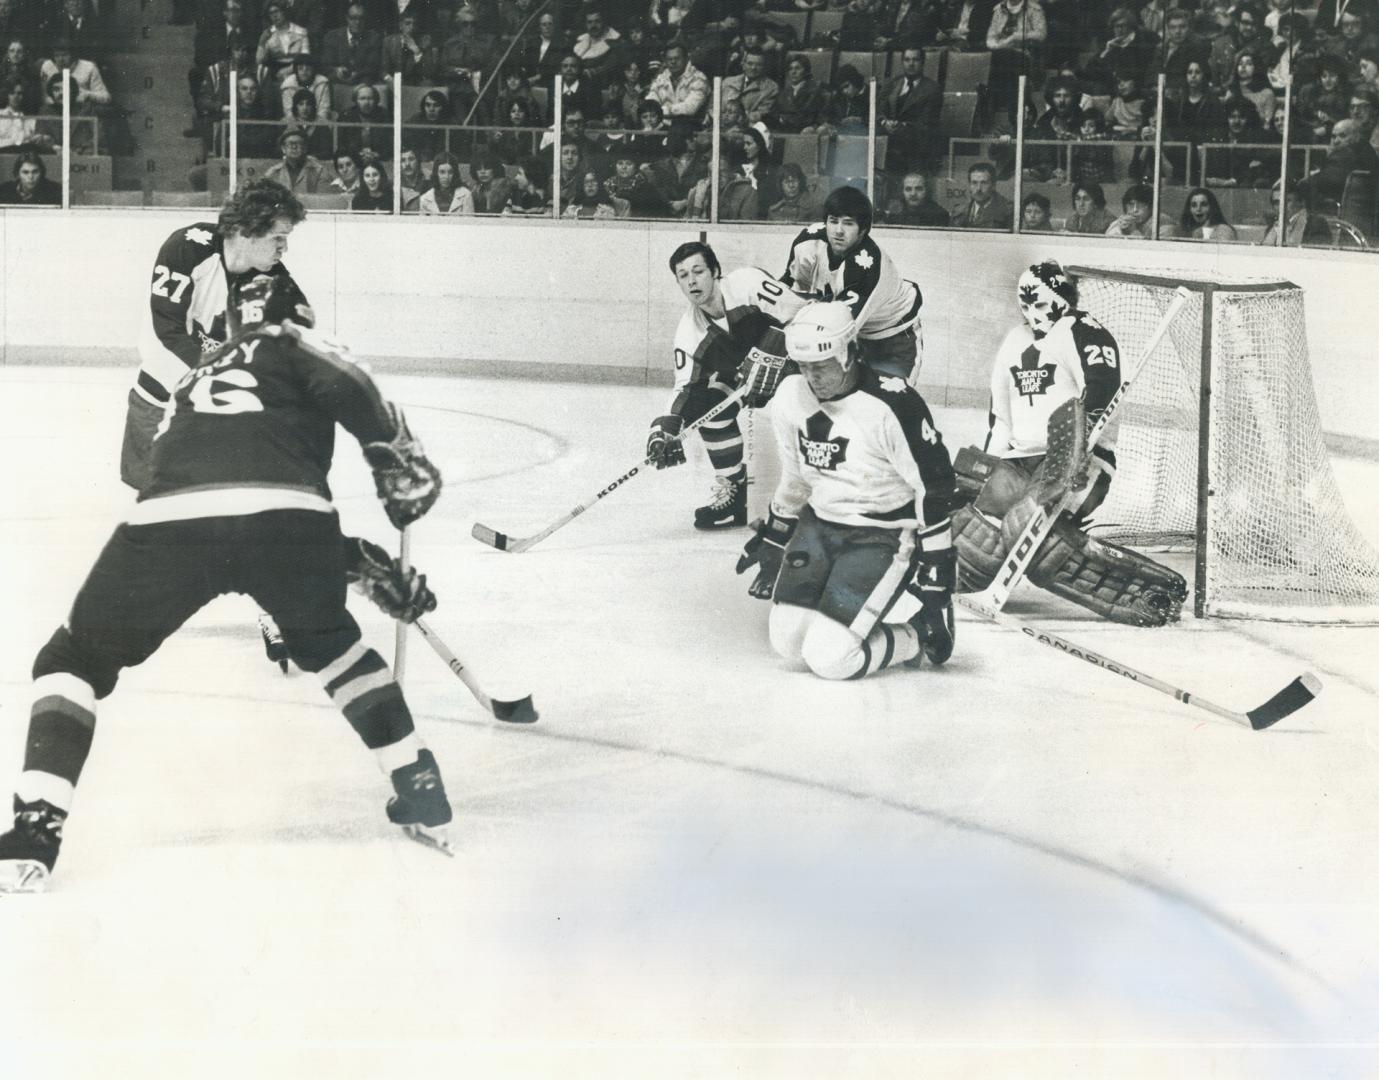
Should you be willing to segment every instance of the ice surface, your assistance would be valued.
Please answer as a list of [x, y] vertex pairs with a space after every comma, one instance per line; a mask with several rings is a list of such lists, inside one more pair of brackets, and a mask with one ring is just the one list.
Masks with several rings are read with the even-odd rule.
[[[688, 524], [710, 481], [705, 464], [638, 477], [526, 555], [500, 554], [469, 539], [473, 521], [527, 535], [583, 501], [637, 460], [663, 390], [385, 375], [447, 482], [442, 502], [414, 531], [413, 556], [442, 599], [430, 622], [496, 697], [533, 693], [543, 718], [532, 728], [495, 724], [415, 634], [409, 648], [406, 691], [453, 794], [458, 858], [448, 860], [404, 840], [381, 813], [389, 786], [311, 676], [283, 677], [263, 659], [249, 601], [229, 597], [204, 610], [105, 702], [51, 893], [0, 904], [0, 1074], [17, 1077], [808, 1076], [1372, 1077], [1379, 1069], [1379, 781], [1373, 731], [1379, 630], [1192, 621], [1157, 632], [1108, 627], [1026, 588], [1011, 610], [1237, 709], [1255, 706], [1303, 669], [1326, 682], [1321, 699], [1272, 730], [1254, 734], [962, 615], [955, 658], [941, 672], [898, 670], [857, 683], [828, 684], [778, 662], [765, 637], [767, 610], [730, 571], [746, 531], [698, 534]], [[21, 768], [31, 658], [58, 622], [125, 503], [116, 468], [128, 371], [9, 367], [0, 374], [12, 419], [2, 439], [9, 491], [0, 546], [0, 778]], [[342, 438], [334, 483], [346, 528], [385, 540], [389, 530], [353, 444]], [[1379, 541], [1378, 465], [1344, 460], [1336, 468], [1363, 530]], [[984, 419], [975, 411], [937, 414], [950, 446], [976, 439]], [[391, 657], [392, 625], [356, 604], [369, 640]]]

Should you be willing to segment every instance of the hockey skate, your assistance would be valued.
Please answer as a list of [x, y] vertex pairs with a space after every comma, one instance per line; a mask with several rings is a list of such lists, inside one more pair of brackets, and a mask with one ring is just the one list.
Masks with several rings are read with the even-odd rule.
[[0, 836], [0, 894], [35, 893], [45, 891], [59, 850], [66, 813], [41, 799], [29, 804], [15, 798], [15, 826]]
[[389, 820], [401, 826], [408, 837], [448, 855], [454, 855], [446, 826], [452, 819], [452, 813], [435, 758], [429, 750], [422, 748], [416, 762], [392, 771], [391, 779], [396, 795], [389, 800], [386, 809]]
[[745, 526], [747, 522], [747, 477], [745, 469], [740, 469], [736, 475], [730, 477], [716, 476], [709, 503], [695, 510], [694, 528], [705, 530]]
[[266, 613], [261, 613], [258, 618], [258, 623], [263, 639], [268, 660], [278, 664], [283, 674], [287, 674], [289, 670], [288, 663], [289, 655], [282, 634], [273, 618]]

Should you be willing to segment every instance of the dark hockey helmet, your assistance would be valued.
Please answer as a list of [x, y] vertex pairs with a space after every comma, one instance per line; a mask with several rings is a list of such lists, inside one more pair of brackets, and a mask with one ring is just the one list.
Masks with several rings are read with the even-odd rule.
[[231, 287], [227, 307], [227, 321], [232, 334], [268, 324], [278, 324], [287, 320], [308, 328], [314, 327], [314, 313], [296, 288], [290, 284], [282, 285], [270, 274], [258, 274]]

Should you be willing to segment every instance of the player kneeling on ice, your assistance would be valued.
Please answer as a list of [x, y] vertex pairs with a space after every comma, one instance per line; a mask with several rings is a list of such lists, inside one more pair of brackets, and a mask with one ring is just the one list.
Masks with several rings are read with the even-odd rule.
[[[744, 267], [724, 276], [714, 250], [705, 243], [694, 241], [680, 245], [670, 256], [670, 268], [690, 307], [679, 321], [674, 340], [675, 384], [666, 413], [651, 422], [646, 455], [660, 469], [685, 463], [686, 455], [680, 437], [686, 423], [696, 422], [729, 397], [737, 385], [749, 387], [742, 403], [756, 409], [768, 402], [785, 366], [784, 343], [780, 328], [805, 302], [759, 267]], [[734, 401], [699, 429], [716, 478], [709, 503], [695, 510], [694, 525], [700, 529], [719, 529], [747, 524], [747, 477], [738, 402]]]
[[[783, 471], [765, 522], [759, 522], [737, 565], [737, 573], [758, 567], [750, 595], [774, 601], [769, 620], [771, 644], [783, 658], [804, 662], [815, 674], [828, 679], [856, 679], [898, 662], [943, 664], [955, 646], [952, 598], [956, 570], [949, 515], [955, 477], [947, 450], [922, 397], [899, 376], [883, 375], [860, 361], [851, 311], [843, 302], [808, 304], [785, 329], [787, 351], [801, 372], [783, 379], [771, 409]], [[920, 602], [909, 622], [886, 622], [897, 601], [908, 592]]]
[[1103, 437], [1088, 451], [1088, 432], [1119, 391], [1121, 380], [1119, 344], [1092, 315], [1079, 310], [1076, 285], [1055, 261], [1030, 266], [1019, 279], [1018, 296], [1025, 323], [1008, 333], [998, 351], [991, 376], [990, 426], [984, 451], [964, 447], [955, 463], [961, 507], [952, 515], [961, 592], [978, 592], [991, 585], [1038, 507], [1051, 508], [1073, 491], [1072, 507], [1053, 524], [1026, 571], [1031, 582], [1112, 620], [1138, 626], [1159, 626], [1178, 618], [1188, 590], [1182, 576], [1134, 551], [1090, 537], [1084, 530], [1090, 516], [1105, 498], [1115, 471], [1114, 441]]
[[200, 360], [177, 384], [153, 445], [149, 477], [126, 521], [115, 529], [79, 591], [66, 623], [55, 632], [34, 661], [33, 701], [22, 774], [16, 786], [14, 828], [0, 836], [0, 892], [40, 891], [54, 867], [74, 792], [92, 745], [97, 702], [112, 693], [122, 669], [143, 663], [188, 618], [221, 593], [248, 593], [278, 622], [293, 662], [314, 673], [391, 780], [395, 795], [386, 805], [387, 816], [421, 841], [442, 844], [451, 813], [435, 758], [418, 737], [401, 689], [380, 654], [367, 647], [344, 601], [350, 581], [393, 617], [409, 622], [436, 605], [424, 577], [403, 568], [378, 545], [342, 534], [327, 482], [337, 422], [361, 443], [389, 519], [399, 529], [425, 515], [440, 494], [441, 480], [396, 407], [383, 398], [370, 376], [337, 348], [312, 333], [311, 311], [264, 275], [232, 288], [229, 308], [233, 337]]

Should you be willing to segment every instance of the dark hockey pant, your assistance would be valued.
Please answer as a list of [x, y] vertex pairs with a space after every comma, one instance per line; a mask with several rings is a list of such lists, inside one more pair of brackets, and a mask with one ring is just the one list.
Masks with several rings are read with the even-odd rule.
[[[249, 515], [117, 527], [77, 595], [70, 616], [36, 656], [33, 677], [68, 674], [91, 686], [98, 701], [111, 693], [122, 669], [143, 663], [191, 616], [220, 594], [248, 594], [277, 622], [292, 660], [303, 670], [329, 675], [325, 688], [370, 749], [391, 745], [413, 732], [412, 718], [385, 662], [372, 650], [361, 647], [359, 627], [346, 607], [347, 583], [343, 542], [336, 514], [299, 510], [278, 510]], [[40, 697], [33, 706], [25, 768], [53, 773], [75, 784], [88, 749], [95, 716], [67, 701]]]

